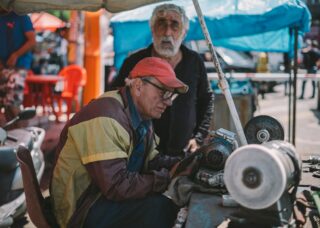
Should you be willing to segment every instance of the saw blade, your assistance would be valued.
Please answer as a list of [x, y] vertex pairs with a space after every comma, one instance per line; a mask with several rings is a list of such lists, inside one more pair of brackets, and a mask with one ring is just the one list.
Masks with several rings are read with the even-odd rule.
[[270, 116], [265, 115], [261, 115], [259, 116], [253, 117], [246, 125], [244, 129], [244, 131], [248, 144], [260, 144], [273, 140], [284, 140], [284, 130], [280, 122], [278, 121], [274, 118]]

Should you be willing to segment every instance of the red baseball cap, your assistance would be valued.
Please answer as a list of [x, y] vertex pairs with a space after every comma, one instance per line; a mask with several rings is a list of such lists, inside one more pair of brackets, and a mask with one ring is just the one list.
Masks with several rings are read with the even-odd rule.
[[138, 62], [135, 66], [130, 73], [130, 78], [151, 77], [153, 77], [169, 88], [171, 88], [175, 89], [175, 92], [182, 94], [187, 92], [188, 90], [188, 86], [178, 79], [176, 77], [175, 73], [172, 68], [170, 64], [166, 61], [160, 58], [156, 57], [146, 57]]

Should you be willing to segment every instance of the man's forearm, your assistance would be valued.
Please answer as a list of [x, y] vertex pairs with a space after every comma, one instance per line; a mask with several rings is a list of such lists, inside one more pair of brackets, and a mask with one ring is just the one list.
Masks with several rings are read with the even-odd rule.
[[17, 63], [19, 57], [31, 49], [35, 44], [35, 35], [33, 31], [28, 31], [30, 32], [26, 32], [25, 35], [27, 39], [27, 40], [19, 49], [14, 52], [10, 54], [9, 58], [7, 59], [6, 66], [10, 68], [13, 67], [15, 67]]
[[125, 159], [114, 159], [112, 160], [94, 162], [86, 165], [86, 167], [95, 184], [99, 187], [103, 195], [108, 199], [112, 200], [119, 201], [127, 199], [132, 199], [143, 198], [148, 194], [152, 192], [161, 192], [165, 190], [170, 180], [169, 173], [167, 170], [153, 171], [149, 173], [145, 174], [141, 174], [137, 172], [130, 172], [127, 170], [126, 161]]
[[[18, 58], [19, 57], [24, 54], [30, 50], [34, 47], [36, 43], [35, 36], [34, 34], [28, 34], [27, 37], [27, 41], [17, 50], [13, 53], [11, 54], [15, 54]], [[26, 32], [29, 33], [35, 33], [33, 32]]]
[[[211, 121], [214, 110], [214, 96], [213, 92], [212, 92], [208, 94], [208, 99], [204, 105], [204, 103], [200, 104], [206, 107], [205, 109], [202, 109], [202, 112], [200, 111], [198, 114], [199, 121], [196, 121], [201, 124], [199, 124], [194, 135], [194, 137], [199, 145], [201, 145], [202, 144], [204, 139], [207, 135], [211, 124]], [[199, 111], [199, 109], [201, 110], [201, 108], [198, 108]]]

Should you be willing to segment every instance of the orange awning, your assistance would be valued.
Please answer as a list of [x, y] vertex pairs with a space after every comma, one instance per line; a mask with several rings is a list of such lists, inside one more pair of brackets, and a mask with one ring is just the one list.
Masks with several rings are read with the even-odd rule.
[[47, 30], [54, 31], [58, 28], [61, 28], [66, 26], [66, 23], [62, 21], [62, 20], [53, 15], [43, 12], [39, 13], [32, 13], [31, 16], [31, 20], [33, 24], [33, 26], [36, 31], [40, 31]]

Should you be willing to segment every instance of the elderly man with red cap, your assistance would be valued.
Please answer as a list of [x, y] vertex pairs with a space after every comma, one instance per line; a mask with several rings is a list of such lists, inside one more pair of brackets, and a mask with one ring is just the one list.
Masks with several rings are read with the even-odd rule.
[[188, 87], [184, 83], [177, 79], [172, 68], [166, 61], [156, 57], [148, 57], [139, 61], [130, 73], [126, 86], [117, 90], [108, 92], [91, 102], [76, 114], [65, 126], [60, 137], [50, 188], [52, 203], [58, 224], [62, 227], [131, 227], [172, 227], [178, 209], [171, 200], [160, 194], [166, 190], [172, 176], [169, 171], [178, 160], [176, 158], [160, 155], [156, 149], [156, 137], [153, 131], [152, 118], [160, 118], [164, 111], [179, 94], [187, 93]]
[[173, 105], [166, 110], [160, 118], [153, 121], [155, 131], [160, 140], [157, 149], [162, 153], [172, 156], [183, 156], [186, 151], [195, 152], [203, 143], [208, 134], [211, 122], [212, 115], [214, 108], [214, 97], [209, 83], [205, 66], [203, 61], [199, 54], [191, 50], [182, 43], [187, 34], [189, 27], [189, 21], [183, 8], [175, 4], [167, 3], [156, 6], [154, 9], [150, 21], [150, 25], [153, 41], [151, 45], [134, 53], [127, 58], [122, 65], [118, 75], [113, 82], [112, 87], [122, 86], [126, 78], [137, 62], [146, 57], [158, 57], [167, 61], [176, 73], [177, 78], [189, 86], [188, 93], [181, 95], [174, 101]]

